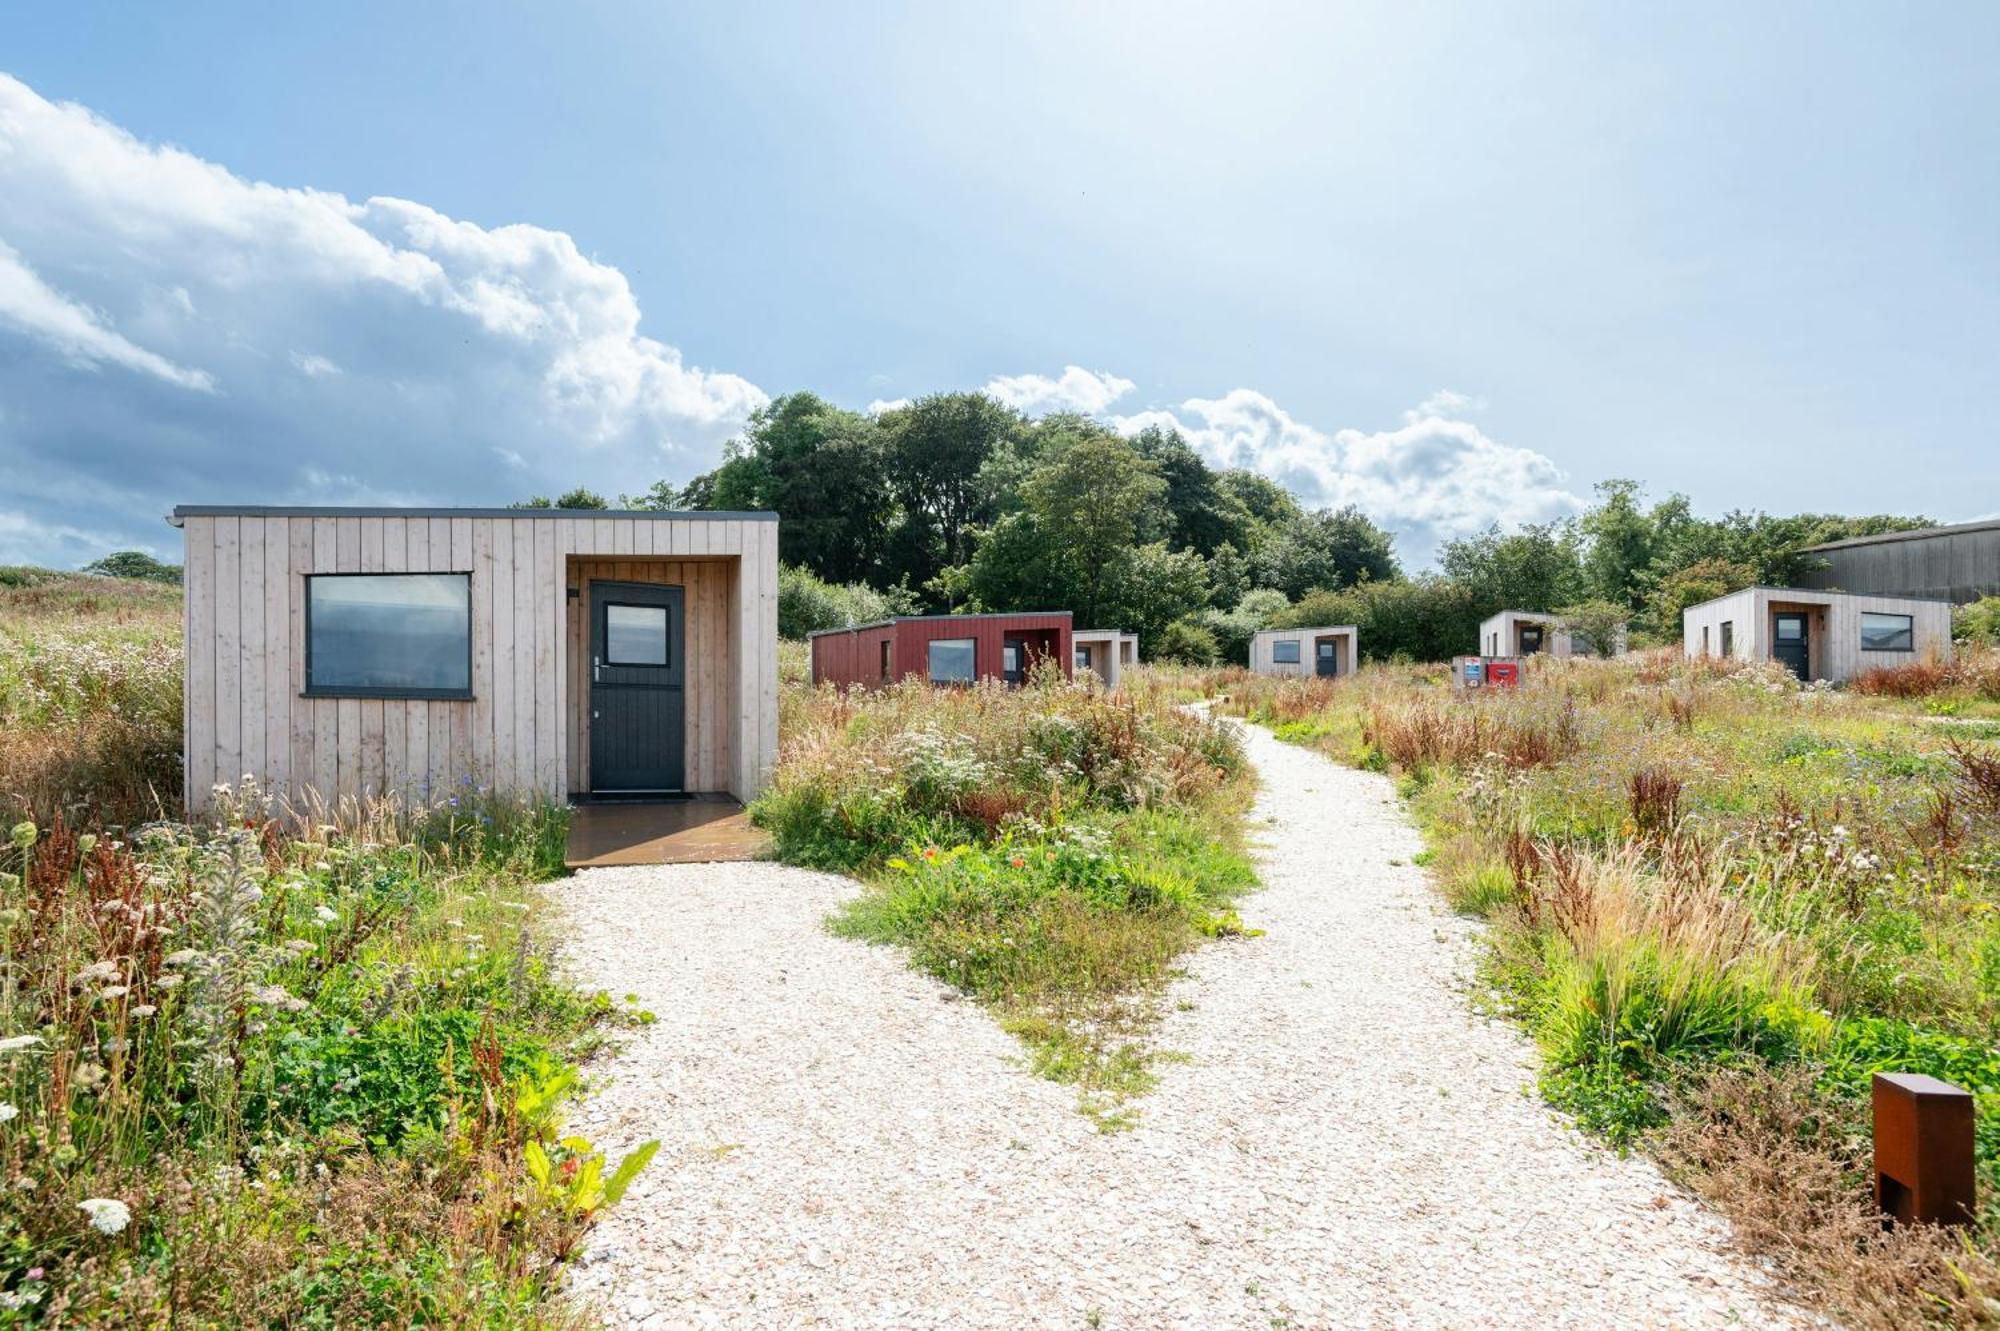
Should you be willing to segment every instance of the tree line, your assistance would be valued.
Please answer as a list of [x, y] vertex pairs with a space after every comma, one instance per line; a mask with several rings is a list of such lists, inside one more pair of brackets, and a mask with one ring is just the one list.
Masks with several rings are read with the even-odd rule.
[[[1136, 630], [1149, 659], [1243, 661], [1250, 635], [1260, 628], [1356, 623], [1364, 657], [1436, 660], [1475, 649], [1478, 621], [1501, 609], [1565, 613], [1588, 629], [1629, 620], [1636, 640], [1677, 639], [1684, 606], [1756, 583], [1789, 584], [1810, 565], [1809, 544], [1931, 524], [1921, 517], [1743, 513], [1702, 519], [1680, 493], [1649, 503], [1637, 481], [1605, 480], [1581, 516], [1446, 542], [1434, 573], [1407, 574], [1395, 553], [1393, 536], [1356, 507], [1310, 508], [1279, 483], [1249, 470], [1213, 468], [1177, 430], [1150, 427], [1129, 438], [1081, 414], [1029, 417], [978, 392], [937, 393], [871, 417], [801, 391], [772, 400], [727, 447], [721, 465], [679, 487], [665, 481], [620, 503], [637, 509], [770, 510], [780, 514], [780, 629], [787, 637], [894, 613], [1071, 610], [1079, 626]], [[604, 498], [580, 490], [523, 506], [604, 507]]]

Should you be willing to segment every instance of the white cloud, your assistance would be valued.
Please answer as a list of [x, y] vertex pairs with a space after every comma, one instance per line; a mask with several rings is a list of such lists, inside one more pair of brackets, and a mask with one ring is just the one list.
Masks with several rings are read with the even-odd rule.
[[887, 412], [899, 410], [910, 405], [910, 398], [899, 398], [895, 399], [876, 399], [867, 404], [866, 413], [870, 416], [878, 416]]
[[1057, 379], [1033, 373], [1013, 376], [995, 376], [980, 391], [1002, 403], [1029, 414], [1041, 414], [1053, 411], [1072, 411], [1094, 415], [1103, 413], [1116, 401], [1134, 390], [1135, 382], [1104, 372], [1093, 372], [1076, 365], [1068, 365]]
[[1484, 398], [1477, 398], [1448, 389], [1440, 389], [1415, 407], [1403, 413], [1406, 421], [1411, 423], [1430, 418], [1452, 419], [1483, 410], [1489, 405]]
[[689, 366], [675, 348], [641, 331], [640, 305], [621, 271], [583, 255], [568, 235], [527, 224], [482, 228], [405, 199], [365, 199], [244, 180], [183, 150], [146, 144], [80, 106], [51, 104], [22, 83], [0, 74], [0, 403], [0, 463], [17, 521], [49, 534], [41, 559], [73, 561], [95, 556], [99, 537], [172, 549], [158, 516], [175, 502], [311, 502], [390, 492], [430, 503], [490, 503], [579, 484], [625, 492], [702, 469], [767, 395], [739, 375]]
[[182, 387], [204, 391], [213, 390], [213, 380], [204, 372], [185, 369], [121, 336], [94, 311], [67, 298], [44, 282], [4, 240], [0, 240], [0, 318], [56, 351], [73, 364], [89, 367], [110, 364], [149, 374]]
[[1372, 432], [1349, 428], [1328, 433], [1294, 418], [1267, 395], [1241, 387], [1214, 399], [1189, 399], [1174, 411], [1153, 410], [1112, 419], [1115, 426], [1128, 435], [1152, 425], [1179, 429], [1214, 466], [1250, 469], [1285, 484], [1311, 507], [1355, 505], [1398, 535], [1398, 551], [1407, 566], [1428, 563], [1441, 541], [1474, 533], [1497, 521], [1504, 526], [1546, 520], [1581, 511], [1587, 502], [1566, 488], [1566, 477], [1551, 459], [1532, 450], [1497, 442], [1472, 423], [1445, 414], [1471, 408], [1472, 400], [1457, 394], [1439, 394], [1406, 415], [1401, 428]]

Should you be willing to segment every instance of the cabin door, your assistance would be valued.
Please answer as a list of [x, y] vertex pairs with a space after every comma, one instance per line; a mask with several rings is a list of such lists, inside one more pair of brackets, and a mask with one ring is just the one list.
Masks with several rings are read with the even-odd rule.
[[1519, 655], [1525, 656], [1539, 653], [1543, 647], [1544, 629], [1539, 625], [1521, 625], [1519, 629]]
[[638, 795], [678, 793], [684, 787], [684, 590], [679, 586], [593, 581], [591, 586], [590, 731], [590, 789], [595, 794]]
[[1807, 616], [1804, 612], [1780, 611], [1773, 614], [1773, 658], [1787, 666], [1801, 682], [1811, 679]]
[[1003, 637], [1002, 674], [1005, 683], [1010, 686], [1019, 686], [1025, 682], [1028, 664], [1028, 653], [1026, 640], [1023, 636], [1010, 634]]
[[1337, 641], [1329, 637], [1316, 640], [1316, 654], [1315, 671], [1318, 676], [1333, 677], [1338, 675]]

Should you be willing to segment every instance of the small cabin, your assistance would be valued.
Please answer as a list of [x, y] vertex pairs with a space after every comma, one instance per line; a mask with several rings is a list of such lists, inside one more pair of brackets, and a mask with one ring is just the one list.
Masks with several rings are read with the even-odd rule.
[[525, 509], [306, 508], [182, 506], [170, 518], [185, 536], [185, 760], [187, 808], [197, 814], [211, 807], [213, 786], [253, 778], [264, 791], [299, 808], [386, 796], [434, 802], [471, 785], [515, 796], [637, 798], [726, 793], [746, 802], [762, 788], [775, 762], [777, 734], [777, 523], [776, 514]]
[[1483, 621], [1479, 630], [1479, 654], [1488, 657], [1522, 657], [1544, 654], [1560, 658], [1582, 655], [1616, 655], [1626, 650], [1626, 628], [1621, 624], [1610, 644], [1595, 644], [1557, 615], [1506, 609]]
[[1090, 671], [1109, 689], [1118, 687], [1124, 669], [1139, 664], [1139, 635], [1118, 630], [1075, 630], [1072, 635], [1074, 654], [1074, 671]]
[[1051, 660], [1068, 676], [1073, 668], [1072, 614], [1064, 612], [903, 616], [848, 628], [823, 630], [809, 635], [813, 683], [876, 687], [915, 677], [939, 685], [964, 685], [992, 679], [1014, 686], [1024, 683], [1038, 663]]
[[1952, 653], [1950, 601], [1755, 586], [1689, 607], [1683, 612], [1684, 652], [1687, 657], [1718, 657], [1747, 662], [1778, 661], [1803, 681], [1844, 682], [1867, 670], [1904, 665], [1921, 660], [1950, 661]]
[[1254, 673], [1263, 675], [1336, 677], [1351, 674], [1357, 666], [1358, 630], [1354, 625], [1311, 628], [1262, 630], [1254, 634], [1249, 645], [1249, 668]]

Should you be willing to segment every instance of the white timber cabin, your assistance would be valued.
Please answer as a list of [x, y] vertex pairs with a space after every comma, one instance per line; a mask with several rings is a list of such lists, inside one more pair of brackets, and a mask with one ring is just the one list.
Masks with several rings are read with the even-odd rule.
[[1137, 634], [1116, 630], [1074, 630], [1071, 635], [1075, 671], [1088, 670], [1095, 674], [1107, 689], [1118, 688], [1124, 668], [1139, 664], [1139, 639]]
[[1867, 670], [1905, 665], [1921, 659], [1951, 660], [1951, 603], [1947, 601], [1786, 588], [1752, 587], [1689, 607], [1684, 612], [1684, 653], [1688, 658], [1711, 656], [1750, 662], [1777, 660], [1802, 680], [1842, 683]]
[[[1544, 654], [1560, 658], [1592, 654], [1597, 649], [1587, 636], [1571, 628], [1560, 615], [1514, 610], [1503, 610], [1483, 621], [1479, 630], [1479, 654], [1490, 657], [1521, 657]], [[1602, 654], [1609, 655], [1623, 653], [1627, 642], [1626, 629], [1622, 624]]]
[[746, 802], [763, 787], [775, 762], [777, 734], [777, 517], [771, 513], [181, 506], [169, 520], [185, 534], [185, 785], [190, 814], [209, 810], [215, 786], [249, 779], [293, 809], [393, 796], [420, 802], [442, 800], [468, 787], [554, 800], [728, 793]]
[[1249, 644], [1248, 661], [1250, 671], [1260, 675], [1337, 677], [1353, 673], [1357, 663], [1358, 630], [1356, 625], [1290, 629], [1266, 629], [1254, 634]]

